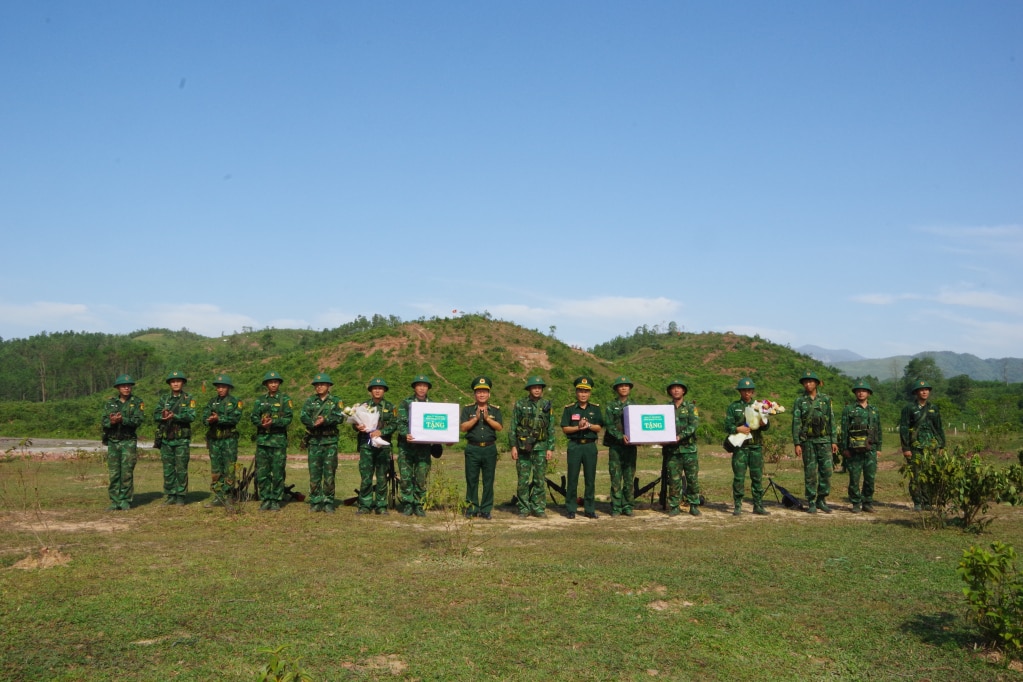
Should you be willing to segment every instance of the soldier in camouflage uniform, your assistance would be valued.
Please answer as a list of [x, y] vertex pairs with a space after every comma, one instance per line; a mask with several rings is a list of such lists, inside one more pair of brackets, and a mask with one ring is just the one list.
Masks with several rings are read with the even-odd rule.
[[378, 514], [387, 514], [387, 474], [393, 465], [390, 445], [377, 447], [372, 444], [371, 438], [389, 439], [397, 428], [397, 410], [393, 404], [384, 399], [384, 393], [390, 389], [384, 378], [375, 377], [369, 383], [367, 387], [372, 399], [366, 404], [379, 412], [378, 428], [368, 433], [362, 425], [353, 425], [358, 430], [360, 485], [357, 514], [364, 514], [372, 512]]
[[569, 519], [575, 519], [577, 508], [577, 491], [579, 471], [581, 467], [584, 475], [584, 517], [596, 520], [595, 503], [595, 485], [597, 458], [597, 437], [603, 427], [603, 417], [599, 404], [589, 402], [593, 385], [592, 379], [581, 375], [573, 381], [576, 391], [576, 401], [564, 407], [561, 422], [562, 430], [568, 438], [567, 457], [566, 514]]
[[188, 378], [181, 371], [173, 371], [165, 378], [171, 389], [171, 393], [162, 395], [156, 407], [154, 418], [158, 425], [157, 432], [157, 439], [162, 459], [165, 500], [165, 504], [185, 505], [188, 486], [188, 469], [190, 454], [191, 425], [196, 416], [195, 401], [183, 390]]
[[277, 372], [271, 371], [264, 375], [263, 384], [268, 391], [254, 401], [249, 421], [257, 427], [255, 460], [256, 474], [256, 483], [261, 502], [259, 509], [263, 511], [280, 511], [284, 495], [288, 436], [287, 432], [293, 418], [293, 406], [291, 398], [279, 390], [283, 380]]
[[[848, 490], [853, 512], [874, 512], [873, 497], [877, 468], [877, 452], [882, 446], [882, 432], [878, 410], [875, 406], [869, 403], [872, 390], [868, 383], [860, 381], [851, 388], [857, 402], [845, 406], [841, 416], [840, 446], [849, 475], [849, 485]], [[859, 484], [862, 476], [862, 490]]]
[[746, 422], [745, 409], [752, 404], [755, 391], [755, 385], [751, 378], [741, 378], [737, 385], [740, 399], [731, 403], [725, 413], [724, 425], [727, 434], [748, 434], [753, 436], [732, 452], [733, 487], [734, 515], [739, 516], [742, 512], [742, 503], [747, 467], [750, 476], [753, 505], [753, 513], [759, 515], [768, 515], [762, 504], [764, 489], [762, 482], [763, 474], [763, 454], [762, 450], [763, 434], [769, 427], [769, 423], [763, 423], [759, 429], [750, 429]]
[[700, 516], [700, 488], [698, 478], [699, 469], [696, 438], [699, 416], [695, 403], [684, 399], [688, 390], [686, 382], [681, 379], [673, 379], [666, 388], [675, 412], [676, 443], [664, 445], [662, 451], [669, 478], [668, 507], [670, 516], [680, 515], [682, 480], [684, 475], [686, 483], [686, 500], [689, 505], [689, 513], [694, 516]]
[[223, 505], [227, 497], [234, 492], [239, 433], [237, 427], [242, 417], [242, 403], [230, 393], [234, 385], [228, 375], [222, 373], [214, 378], [213, 385], [217, 394], [205, 406], [202, 417], [207, 426], [207, 443], [211, 464], [211, 488], [214, 498], [211, 504], [215, 506]]
[[[478, 376], [472, 380], [475, 402], [461, 408], [459, 419], [461, 432], [466, 435], [465, 460], [466, 494], [466, 516], [477, 516], [489, 521], [494, 503], [494, 483], [496, 472], [497, 457], [496, 434], [504, 429], [501, 411], [497, 406], [489, 404], [492, 382], [488, 377]], [[479, 483], [482, 477], [482, 496], [479, 495]]]
[[335, 482], [338, 463], [338, 443], [339, 435], [338, 426], [345, 421], [342, 401], [329, 392], [333, 382], [328, 374], [320, 373], [313, 378], [312, 383], [315, 393], [306, 400], [300, 414], [300, 420], [307, 430], [306, 440], [308, 447], [307, 457], [310, 483], [309, 505], [312, 512], [334, 513], [336, 504], [335, 495]]
[[431, 452], [431, 444], [417, 443], [410, 433], [410, 423], [409, 410], [412, 402], [430, 402], [428, 392], [433, 387], [427, 375], [417, 375], [412, 381], [411, 386], [414, 393], [399, 404], [398, 409], [397, 432], [398, 468], [401, 481], [401, 510], [404, 515], [426, 516], [424, 504], [432, 461]]
[[942, 420], [938, 406], [928, 400], [933, 389], [927, 380], [919, 380], [914, 383], [913, 392], [916, 399], [902, 409], [900, 423], [900, 438], [903, 454], [906, 459], [910, 474], [909, 483], [909, 491], [914, 504], [914, 510], [919, 511], [929, 505], [929, 500], [924, 499], [919, 482], [920, 458], [926, 449], [945, 448], [945, 437]]
[[513, 411], [512, 426], [509, 430], [509, 442], [511, 458], [515, 463], [517, 478], [517, 501], [520, 517], [525, 518], [531, 513], [540, 518], [545, 518], [546, 496], [545, 480], [547, 463], [553, 456], [554, 437], [551, 401], [542, 398], [545, 384], [540, 376], [530, 376], [524, 386], [529, 395], [516, 401]]
[[109, 478], [108, 494], [110, 501], [109, 511], [130, 509], [134, 493], [133, 474], [137, 459], [137, 441], [136, 430], [144, 422], [144, 402], [132, 394], [135, 381], [131, 376], [125, 374], [117, 377], [114, 386], [118, 391], [118, 395], [111, 397], [104, 405], [102, 419], [103, 443], [107, 445], [107, 459]]
[[608, 464], [610, 479], [610, 494], [613, 517], [621, 515], [632, 516], [634, 504], [634, 480], [637, 460], [637, 447], [629, 443], [624, 431], [624, 410], [626, 406], [634, 404], [630, 396], [633, 385], [629, 378], [621, 375], [615, 379], [612, 388], [616, 395], [605, 408], [604, 419], [606, 427], [603, 438], [603, 445], [608, 446]]
[[813, 514], [817, 512], [832, 513], [825, 500], [830, 493], [830, 481], [833, 470], [833, 457], [838, 450], [831, 398], [817, 390], [822, 383], [814, 371], [806, 371], [800, 380], [805, 392], [795, 400], [792, 412], [792, 433], [795, 455], [802, 458], [804, 471], [804, 481], [809, 513]]

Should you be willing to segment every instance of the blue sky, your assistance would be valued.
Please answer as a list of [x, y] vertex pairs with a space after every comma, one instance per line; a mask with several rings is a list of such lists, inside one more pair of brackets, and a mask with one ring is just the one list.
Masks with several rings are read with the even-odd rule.
[[850, 349], [870, 358], [941, 349], [992, 357], [1023, 355], [1023, 6], [1021, 2], [529, 2], [8, 2], [0, 6], [0, 221], [5, 259], [0, 287], [0, 337], [13, 338], [66, 329], [124, 333], [155, 325], [216, 336], [250, 327], [326, 328], [374, 312], [408, 319], [483, 311], [586, 347], [646, 325], [675, 322], [684, 330], [756, 333], [780, 343]]

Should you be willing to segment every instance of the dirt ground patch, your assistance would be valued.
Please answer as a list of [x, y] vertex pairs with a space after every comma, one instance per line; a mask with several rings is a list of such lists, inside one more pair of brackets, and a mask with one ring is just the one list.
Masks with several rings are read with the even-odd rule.
[[129, 523], [122, 519], [117, 520], [105, 518], [96, 520], [74, 521], [65, 519], [63, 514], [59, 512], [14, 512], [0, 515], [0, 522], [10, 529], [16, 531], [39, 533], [54, 532], [65, 532], [69, 533], [84, 532], [114, 532], [123, 531], [129, 529]]
[[45, 547], [41, 547], [38, 551], [15, 563], [12, 567], [23, 570], [43, 569], [68, 564], [72, 559], [58, 549], [52, 549]]

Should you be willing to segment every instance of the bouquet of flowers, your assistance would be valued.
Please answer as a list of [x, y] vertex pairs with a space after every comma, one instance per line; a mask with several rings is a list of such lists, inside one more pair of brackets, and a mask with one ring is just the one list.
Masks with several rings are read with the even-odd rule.
[[[756, 400], [745, 408], [744, 412], [747, 426], [753, 431], [758, 430], [768, 423], [768, 416], [780, 413], [785, 412], [785, 408], [779, 404], [768, 400]], [[728, 440], [735, 448], [739, 448], [748, 440], [752, 438], [751, 434], [736, 433], [728, 436]]]
[[[364, 427], [364, 432], [368, 434], [375, 430], [379, 422], [379, 412], [375, 406], [364, 403], [360, 403], [343, 408], [343, 411], [346, 416], [346, 423]], [[380, 436], [375, 438], [370, 438], [370, 444], [377, 448], [388, 447], [390, 444]]]

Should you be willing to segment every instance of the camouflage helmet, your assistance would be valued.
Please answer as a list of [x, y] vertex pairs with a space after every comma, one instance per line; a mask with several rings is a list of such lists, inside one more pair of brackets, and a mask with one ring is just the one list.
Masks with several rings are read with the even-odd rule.
[[677, 385], [682, 387], [688, 394], [688, 387], [687, 382], [683, 379], [679, 377], [674, 377], [676, 378], [672, 378], [666, 386], [666, 393], [670, 396], [671, 392], [670, 390], [672, 387]]
[[756, 387], [752, 379], [748, 377], [744, 377], [739, 380], [736, 387], [737, 391], [755, 389]]
[[333, 382], [328, 374], [320, 372], [313, 379], [311, 383], [314, 385], [319, 383], [323, 383], [333, 385]]
[[432, 383], [427, 375], [423, 374], [415, 376], [412, 381], [410, 385], [413, 389], [417, 383], [425, 383], [428, 388], [432, 388]]
[[261, 383], [265, 386], [270, 380], [275, 380], [283, 383], [283, 379], [279, 373], [272, 371], [268, 371], [264, 376]]
[[923, 389], [933, 390], [933, 387], [930, 382], [924, 379], [918, 379], [912, 384], [911, 391], [915, 393], [917, 391]]
[[872, 394], [873, 392], [871, 386], [866, 382], [861, 380], [854, 384], [851, 389], [854, 393], [859, 390], [865, 390]]
[[634, 386], [633, 382], [626, 376], [620, 376], [615, 378], [611, 386], [613, 390], [622, 385], [628, 385], [630, 388]]
[[212, 383], [214, 386], [223, 385], [233, 388], [234, 384], [229, 376], [225, 374], [217, 374]]
[[386, 391], [390, 389], [387, 383], [383, 378], [379, 377], [375, 377], [367, 384], [367, 390], [371, 389], [375, 387], [383, 387]]
[[537, 386], [546, 387], [546, 384], [542, 377], [535, 375], [527, 378], [524, 388], [528, 390], [530, 387]]
[[113, 386], [116, 387], [123, 385], [135, 385], [135, 380], [128, 374], [122, 374], [117, 377], [114, 382]]
[[487, 390], [492, 390], [492, 383], [491, 379], [485, 376], [477, 376], [472, 381], [471, 390], [475, 391], [484, 389]]
[[165, 382], [169, 383], [170, 381], [176, 379], [187, 383], [187, 378], [184, 372], [178, 370], [174, 370], [169, 373], [165, 379]]
[[816, 381], [818, 385], [822, 384], [821, 380], [816, 373], [810, 370], [806, 370], [799, 379], [800, 383], [809, 380]]

